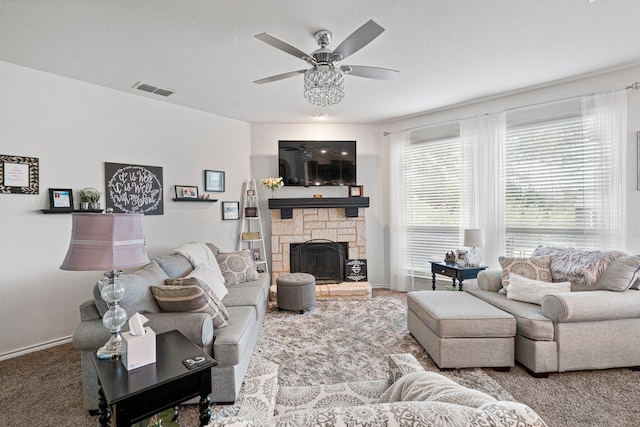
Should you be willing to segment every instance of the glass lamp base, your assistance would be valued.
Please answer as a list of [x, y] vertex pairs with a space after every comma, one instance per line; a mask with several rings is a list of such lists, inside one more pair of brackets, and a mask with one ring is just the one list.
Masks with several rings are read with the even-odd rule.
[[467, 266], [470, 267], [478, 267], [482, 264], [482, 259], [478, 249], [474, 246], [469, 252], [467, 256]]

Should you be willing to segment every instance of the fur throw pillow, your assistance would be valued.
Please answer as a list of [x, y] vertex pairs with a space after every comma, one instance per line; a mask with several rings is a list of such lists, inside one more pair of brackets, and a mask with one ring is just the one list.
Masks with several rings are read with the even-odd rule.
[[547, 255], [551, 256], [551, 261], [550, 268], [553, 282], [570, 281], [573, 285], [585, 287], [593, 287], [599, 277], [615, 259], [627, 255], [623, 252], [619, 251], [588, 251], [569, 248], [557, 247], [547, 247], [540, 245], [534, 251], [532, 256], [540, 256]]

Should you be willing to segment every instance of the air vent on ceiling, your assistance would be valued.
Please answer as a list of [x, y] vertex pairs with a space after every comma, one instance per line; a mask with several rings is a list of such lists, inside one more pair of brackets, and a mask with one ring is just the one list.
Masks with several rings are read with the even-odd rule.
[[150, 84], [141, 82], [137, 82], [133, 87], [134, 88], [143, 91], [167, 97], [176, 92], [170, 89], [163, 88]]

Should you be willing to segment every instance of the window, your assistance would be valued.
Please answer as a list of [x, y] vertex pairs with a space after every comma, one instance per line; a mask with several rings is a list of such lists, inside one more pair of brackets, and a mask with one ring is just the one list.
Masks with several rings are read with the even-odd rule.
[[538, 244], [602, 250], [624, 249], [626, 163], [624, 157], [626, 145], [626, 94], [620, 91], [589, 96], [501, 113], [455, 122], [456, 132], [442, 132], [427, 128], [405, 132], [392, 146], [392, 180], [397, 179], [401, 185], [392, 185], [392, 199], [395, 205], [392, 214], [392, 289], [408, 289], [403, 274], [418, 278], [430, 271], [429, 260], [442, 258], [446, 252], [460, 247], [463, 228], [473, 226], [490, 231], [484, 251], [489, 265], [497, 265], [497, 256], [529, 256]]
[[461, 156], [461, 141], [459, 135], [459, 129], [457, 125], [431, 130], [426, 134], [422, 132], [413, 133], [410, 143], [406, 146], [403, 158], [404, 184], [405, 193], [403, 214], [407, 232], [406, 239], [406, 253], [408, 268], [420, 277], [431, 271], [429, 261], [435, 259], [443, 260], [446, 251], [458, 249], [461, 239], [461, 201], [463, 185], [472, 185], [465, 181], [465, 156]]

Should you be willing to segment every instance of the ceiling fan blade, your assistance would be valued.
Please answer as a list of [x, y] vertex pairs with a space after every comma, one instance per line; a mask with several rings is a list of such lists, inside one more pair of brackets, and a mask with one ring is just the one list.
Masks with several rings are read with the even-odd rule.
[[385, 29], [372, 20], [370, 20], [356, 30], [343, 41], [334, 51], [334, 55], [337, 54], [341, 55], [341, 61], [359, 50], [368, 44], [377, 37], [385, 30]]
[[366, 66], [355, 66], [345, 65], [340, 67], [345, 74], [368, 78], [375, 79], [388, 80], [392, 80], [398, 75], [399, 71], [390, 69], [376, 67]]
[[309, 60], [309, 56], [304, 52], [279, 39], [272, 36], [266, 33], [261, 33], [254, 36], [264, 42], [276, 48], [292, 55], [305, 61]]
[[272, 76], [254, 81], [254, 83], [258, 84], [262, 84], [276, 81], [296, 76], [296, 75], [303, 74], [307, 71], [306, 69], [302, 69], [302, 70], [293, 71], [277, 75]]

